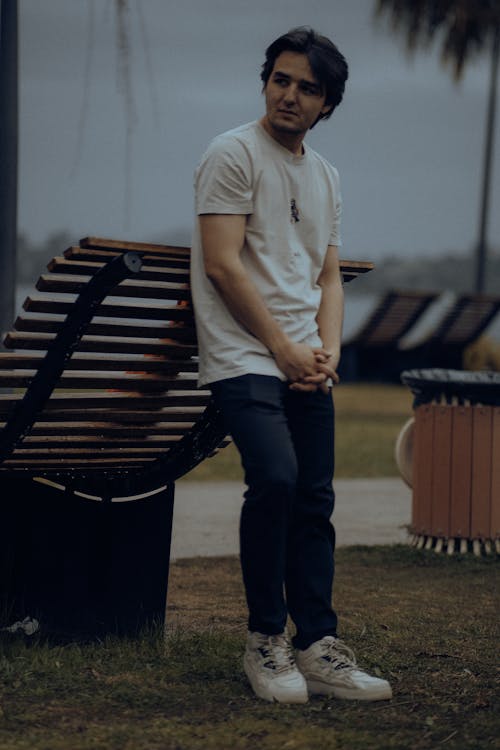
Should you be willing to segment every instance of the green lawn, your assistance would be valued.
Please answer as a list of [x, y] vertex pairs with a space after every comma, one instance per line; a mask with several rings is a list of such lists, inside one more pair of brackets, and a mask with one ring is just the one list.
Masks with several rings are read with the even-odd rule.
[[[0, 750], [442, 750], [500, 750], [498, 643], [498, 592], [500, 588], [499, 558], [439, 555], [407, 546], [340, 548], [336, 554], [335, 604], [341, 624], [341, 636], [355, 650], [362, 665], [392, 682], [394, 699], [374, 704], [314, 698], [306, 705], [293, 707], [262, 702], [251, 693], [243, 673], [241, 661], [246, 631], [246, 607], [237, 557], [180, 559], [171, 566], [166, 632], [155, 627], [136, 639], [107, 638], [104, 642], [58, 644], [46, 636], [23, 637], [0, 632]], [[402, 387], [347, 385], [336, 388], [337, 426], [337, 477], [389, 476], [397, 473], [393, 457], [395, 437], [412, 412], [410, 391]], [[241, 479], [240, 463], [232, 446], [192, 472], [188, 479]]]
[[499, 566], [493, 558], [449, 557], [400, 546], [393, 547], [345, 548], [338, 551], [335, 601], [342, 626], [342, 636], [356, 651], [361, 664], [392, 681], [394, 696], [392, 701], [369, 704], [315, 697], [303, 707], [268, 704], [253, 697], [240, 666], [245, 636], [245, 605], [237, 557], [181, 560], [172, 566], [167, 636], [153, 631], [136, 640], [110, 639], [102, 643], [57, 645], [3, 634], [0, 643], [0, 749], [5, 750], [342, 750], [488, 750], [499, 748], [500, 726], [498, 707], [498, 614]]

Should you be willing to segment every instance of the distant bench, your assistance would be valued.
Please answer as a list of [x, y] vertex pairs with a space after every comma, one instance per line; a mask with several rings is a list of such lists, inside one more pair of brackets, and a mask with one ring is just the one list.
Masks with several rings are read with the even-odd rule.
[[[462, 369], [464, 350], [484, 332], [500, 311], [500, 296], [481, 294], [461, 294], [449, 299], [449, 295], [431, 291], [405, 290], [390, 290], [382, 295], [375, 308], [355, 335], [343, 344], [339, 372], [342, 381], [400, 382], [400, 375], [403, 370], [426, 367]], [[414, 332], [429, 313], [443, 307], [443, 301], [446, 306], [433, 319], [431, 327], [415, 340]]]
[[[0, 479], [2, 489], [0, 571], [6, 617], [40, 616], [50, 631], [65, 633], [135, 632], [150, 620], [163, 621], [167, 587], [175, 481], [224, 444], [225, 431], [207, 390], [197, 390], [197, 346], [189, 284], [190, 249], [186, 248], [88, 237], [50, 261], [47, 273], [41, 276], [4, 342], [9, 351], [0, 353]], [[340, 261], [345, 283], [374, 267], [370, 262]]]

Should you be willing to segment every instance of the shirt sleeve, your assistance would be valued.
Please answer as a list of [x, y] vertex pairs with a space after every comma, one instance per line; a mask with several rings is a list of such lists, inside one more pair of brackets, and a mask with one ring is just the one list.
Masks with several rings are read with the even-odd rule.
[[253, 200], [252, 173], [250, 157], [243, 145], [235, 139], [215, 139], [204, 155], [195, 173], [195, 206], [197, 215], [214, 213], [221, 214], [243, 214], [247, 215], [253, 213]]
[[333, 218], [329, 240], [329, 244], [338, 247], [342, 246], [341, 228], [342, 208], [342, 198], [340, 190], [340, 183], [338, 171], [334, 168], [332, 168], [333, 174], [333, 199], [334, 203], [333, 212]]

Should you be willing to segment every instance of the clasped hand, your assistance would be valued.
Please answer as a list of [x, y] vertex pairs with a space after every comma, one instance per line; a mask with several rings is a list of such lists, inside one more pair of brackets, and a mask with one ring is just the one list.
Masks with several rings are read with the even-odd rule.
[[275, 358], [279, 367], [285, 374], [290, 382], [290, 389], [295, 391], [312, 392], [319, 390], [328, 393], [330, 382], [338, 383], [339, 379], [336, 369], [337, 364], [332, 353], [323, 348], [316, 348], [303, 344], [292, 343], [283, 351], [275, 354]]

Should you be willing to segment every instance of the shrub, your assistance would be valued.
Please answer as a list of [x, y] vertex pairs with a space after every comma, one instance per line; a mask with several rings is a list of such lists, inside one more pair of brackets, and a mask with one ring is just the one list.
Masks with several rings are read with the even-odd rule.
[[500, 371], [500, 343], [487, 336], [482, 336], [468, 346], [464, 352], [463, 363], [464, 369], [469, 370], [481, 370]]

